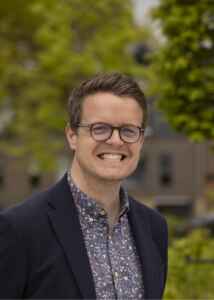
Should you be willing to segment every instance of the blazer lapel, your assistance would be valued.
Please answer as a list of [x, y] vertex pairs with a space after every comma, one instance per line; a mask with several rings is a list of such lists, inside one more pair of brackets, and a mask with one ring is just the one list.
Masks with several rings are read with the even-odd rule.
[[83, 298], [90, 299], [95, 299], [96, 297], [92, 274], [86, 248], [84, 242], [83, 236], [80, 225], [78, 215], [67, 180], [66, 174], [61, 181], [54, 187], [52, 199], [49, 202], [50, 208], [48, 214], [52, 224], [54, 230], [60, 243], [63, 248], [68, 261], [68, 263], [72, 271], [76, 278], [77, 283], [82, 294]]
[[144, 211], [143, 207], [138, 205], [135, 201], [131, 199], [130, 203], [129, 218], [130, 223], [132, 232], [135, 240], [138, 253], [141, 262], [144, 286], [145, 298], [148, 299], [157, 299], [161, 297], [161, 289], [162, 291], [161, 283], [164, 277], [161, 258], [157, 248], [152, 238], [152, 234], [150, 226], [150, 222], [148, 212]]

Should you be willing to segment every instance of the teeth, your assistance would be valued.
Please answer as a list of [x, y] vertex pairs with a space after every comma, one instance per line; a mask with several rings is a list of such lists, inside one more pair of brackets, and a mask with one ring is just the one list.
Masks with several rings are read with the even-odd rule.
[[103, 154], [100, 156], [104, 159], [107, 159], [120, 160], [122, 159], [122, 155], [120, 154]]

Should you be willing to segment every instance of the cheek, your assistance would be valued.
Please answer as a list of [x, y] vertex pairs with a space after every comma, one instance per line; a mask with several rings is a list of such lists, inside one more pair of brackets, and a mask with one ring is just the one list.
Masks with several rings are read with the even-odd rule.
[[76, 142], [76, 146], [75, 150], [83, 157], [86, 159], [90, 159], [86, 157], [88, 157], [95, 154], [94, 153], [96, 148], [96, 144], [94, 142], [87, 138], [78, 138]]
[[138, 160], [139, 160], [141, 153], [142, 145], [134, 145], [132, 149], [131, 150], [133, 157], [133, 159]]

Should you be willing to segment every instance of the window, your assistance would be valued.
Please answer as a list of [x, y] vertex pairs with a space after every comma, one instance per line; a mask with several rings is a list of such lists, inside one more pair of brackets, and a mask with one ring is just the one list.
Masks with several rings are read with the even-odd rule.
[[35, 189], [39, 187], [41, 183], [42, 176], [41, 175], [41, 171], [38, 164], [37, 163], [33, 161], [30, 165], [29, 167], [28, 174], [28, 180], [30, 185], [32, 189]]
[[173, 183], [173, 162], [172, 155], [169, 153], [163, 153], [165, 154], [161, 154], [159, 158], [159, 181], [161, 186], [166, 187], [170, 187]]
[[146, 174], [147, 166], [147, 160], [148, 160], [146, 156], [144, 155], [142, 156], [140, 160], [136, 169], [132, 175], [133, 176], [131, 176], [133, 180], [142, 182], [142, 180], [144, 180]]
[[0, 187], [1, 189], [4, 185], [5, 177], [5, 168], [3, 163], [4, 162], [0, 160]]
[[39, 174], [29, 174], [29, 181], [30, 185], [32, 188], [36, 188], [39, 187], [39, 186], [41, 182], [41, 175]]

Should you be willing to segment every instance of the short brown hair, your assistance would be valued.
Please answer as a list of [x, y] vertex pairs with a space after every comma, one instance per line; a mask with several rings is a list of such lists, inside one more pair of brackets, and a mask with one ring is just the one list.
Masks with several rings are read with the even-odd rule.
[[136, 100], [142, 109], [143, 115], [142, 127], [145, 128], [147, 119], [147, 105], [144, 93], [134, 79], [130, 76], [119, 73], [108, 73], [104, 74], [99, 74], [89, 79], [84, 81], [76, 88], [72, 92], [69, 98], [68, 104], [69, 122], [71, 128], [75, 128], [79, 124], [81, 120], [82, 107], [85, 97], [91, 95], [95, 94], [99, 92], [108, 92], [113, 94], [117, 96], [126, 97], [130, 97]]

